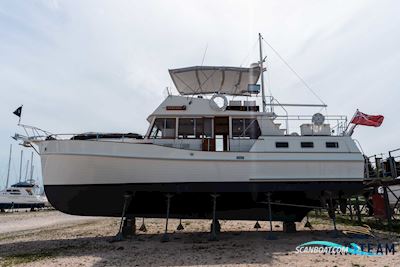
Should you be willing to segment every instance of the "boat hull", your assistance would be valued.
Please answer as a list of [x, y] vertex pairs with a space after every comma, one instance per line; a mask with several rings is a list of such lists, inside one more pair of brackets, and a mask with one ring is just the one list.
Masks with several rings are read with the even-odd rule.
[[[297, 205], [314, 206], [321, 206], [320, 197], [324, 191], [335, 192], [343, 197], [349, 196], [362, 190], [362, 182], [349, 182], [345, 184], [340, 182], [260, 183], [252, 183], [180, 183], [158, 184], [113, 184], [91, 185], [49, 185], [45, 186], [46, 195], [53, 206], [63, 212], [76, 215], [99, 216], [121, 216], [125, 193], [132, 194], [132, 200], [128, 209], [128, 214], [139, 217], [147, 217], [158, 218], [165, 217], [166, 211], [166, 194], [172, 194], [171, 203], [170, 218], [212, 219], [212, 193], [217, 193], [217, 216], [221, 219], [250, 220], [268, 220], [267, 197], [266, 192], [271, 192], [272, 207], [273, 219], [281, 221], [301, 221], [312, 208], [301, 207]], [[284, 206], [277, 204], [294, 204], [294, 206]]]
[[362, 156], [356, 153], [343, 153], [339, 155], [324, 153], [268, 153], [236, 152], [212, 152], [194, 151], [164, 147], [154, 145], [88, 141], [47, 141], [40, 145], [45, 190], [49, 201], [55, 208], [68, 214], [95, 216], [121, 216], [125, 193], [134, 195], [127, 211], [132, 215], [143, 217], [166, 217], [166, 194], [172, 194], [170, 218], [211, 218], [213, 205], [211, 194], [218, 194], [217, 207], [217, 215], [219, 219], [268, 220], [266, 193], [270, 192], [273, 203], [272, 212], [273, 220], [290, 221], [300, 221], [312, 208], [283, 205], [288, 204], [311, 206], [320, 206], [320, 198], [329, 195], [335, 198], [350, 196], [362, 190], [363, 160]]

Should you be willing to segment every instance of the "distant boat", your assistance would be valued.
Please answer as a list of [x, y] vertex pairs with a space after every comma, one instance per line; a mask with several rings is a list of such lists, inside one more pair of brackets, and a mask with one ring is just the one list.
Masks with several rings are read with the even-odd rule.
[[28, 182], [20, 182], [13, 185], [1, 191], [0, 192], [0, 208], [2, 211], [7, 209], [30, 208], [32, 210], [36, 208], [44, 208], [47, 201], [46, 197], [41, 196], [37, 194], [38, 190], [38, 186], [36, 184]]

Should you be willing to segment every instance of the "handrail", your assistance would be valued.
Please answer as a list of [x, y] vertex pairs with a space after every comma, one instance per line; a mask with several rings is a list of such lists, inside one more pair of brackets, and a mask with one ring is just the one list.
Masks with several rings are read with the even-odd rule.
[[287, 135], [289, 132], [289, 123], [288, 116], [289, 118], [288, 112], [284, 106], [275, 98], [271, 96], [272, 103], [273, 101], [277, 101], [276, 102], [284, 111], [286, 115], [285, 124], [286, 129], [285, 130]]

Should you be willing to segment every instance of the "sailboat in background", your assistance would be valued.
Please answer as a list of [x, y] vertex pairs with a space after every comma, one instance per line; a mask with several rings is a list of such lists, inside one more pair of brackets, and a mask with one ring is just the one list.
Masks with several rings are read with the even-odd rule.
[[14, 184], [9, 187], [10, 169], [11, 165], [12, 145], [10, 145], [10, 151], [8, 167], [6, 184], [6, 188], [0, 192], [0, 211], [3, 212], [7, 209], [11, 209], [28, 208], [32, 211], [36, 208], [44, 208], [48, 202], [45, 195], [40, 195], [40, 189], [33, 178], [33, 172], [34, 168], [33, 161], [33, 151], [31, 157], [30, 180], [27, 179], [29, 160], [26, 168], [25, 181], [21, 181], [22, 176], [22, 167], [23, 151], [21, 150], [20, 174], [18, 183]]

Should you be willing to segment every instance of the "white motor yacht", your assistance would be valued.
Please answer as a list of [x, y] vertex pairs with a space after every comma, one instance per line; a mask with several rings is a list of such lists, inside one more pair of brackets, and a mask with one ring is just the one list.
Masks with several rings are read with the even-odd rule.
[[0, 192], [0, 210], [10, 209], [27, 208], [33, 209], [38, 208], [43, 208], [47, 200], [38, 194], [38, 186], [32, 183], [26, 182], [20, 182], [13, 185], [1, 191]]
[[[264, 69], [261, 61], [248, 67], [198, 66], [168, 70], [179, 95], [170, 95], [146, 118], [149, 123], [148, 131], [144, 135], [115, 133], [88, 133], [72, 135], [53, 134], [34, 127], [22, 126], [33, 135], [16, 135], [27, 145], [37, 146], [41, 159], [45, 192], [51, 204], [62, 212], [79, 215], [121, 216], [125, 193], [134, 195], [127, 211], [135, 216], [150, 217], [165, 217], [166, 195], [171, 196], [170, 217], [183, 218], [212, 218], [212, 194], [218, 194], [217, 214], [220, 219], [264, 220], [268, 218], [268, 210], [265, 204], [269, 196], [274, 204], [272, 208], [273, 219], [290, 222], [302, 220], [312, 206], [319, 206], [330, 198], [335, 202], [362, 191], [364, 175], [364, 157], [347, 130], [347, 116], [331, 116], [319, 114], [297, 115], [278, 114], [274, 108], [297, 105], [279, 103], [274, 100], [267, 103], [264, 93], [262, 74]], [[290, 132], [288, 125], [294, 120], [302, 122], [295, 132]], [[298, 106], [325, 107], [325, 105], [297, 104]], [[261, 85], [257, 84], [261, 76]]]

